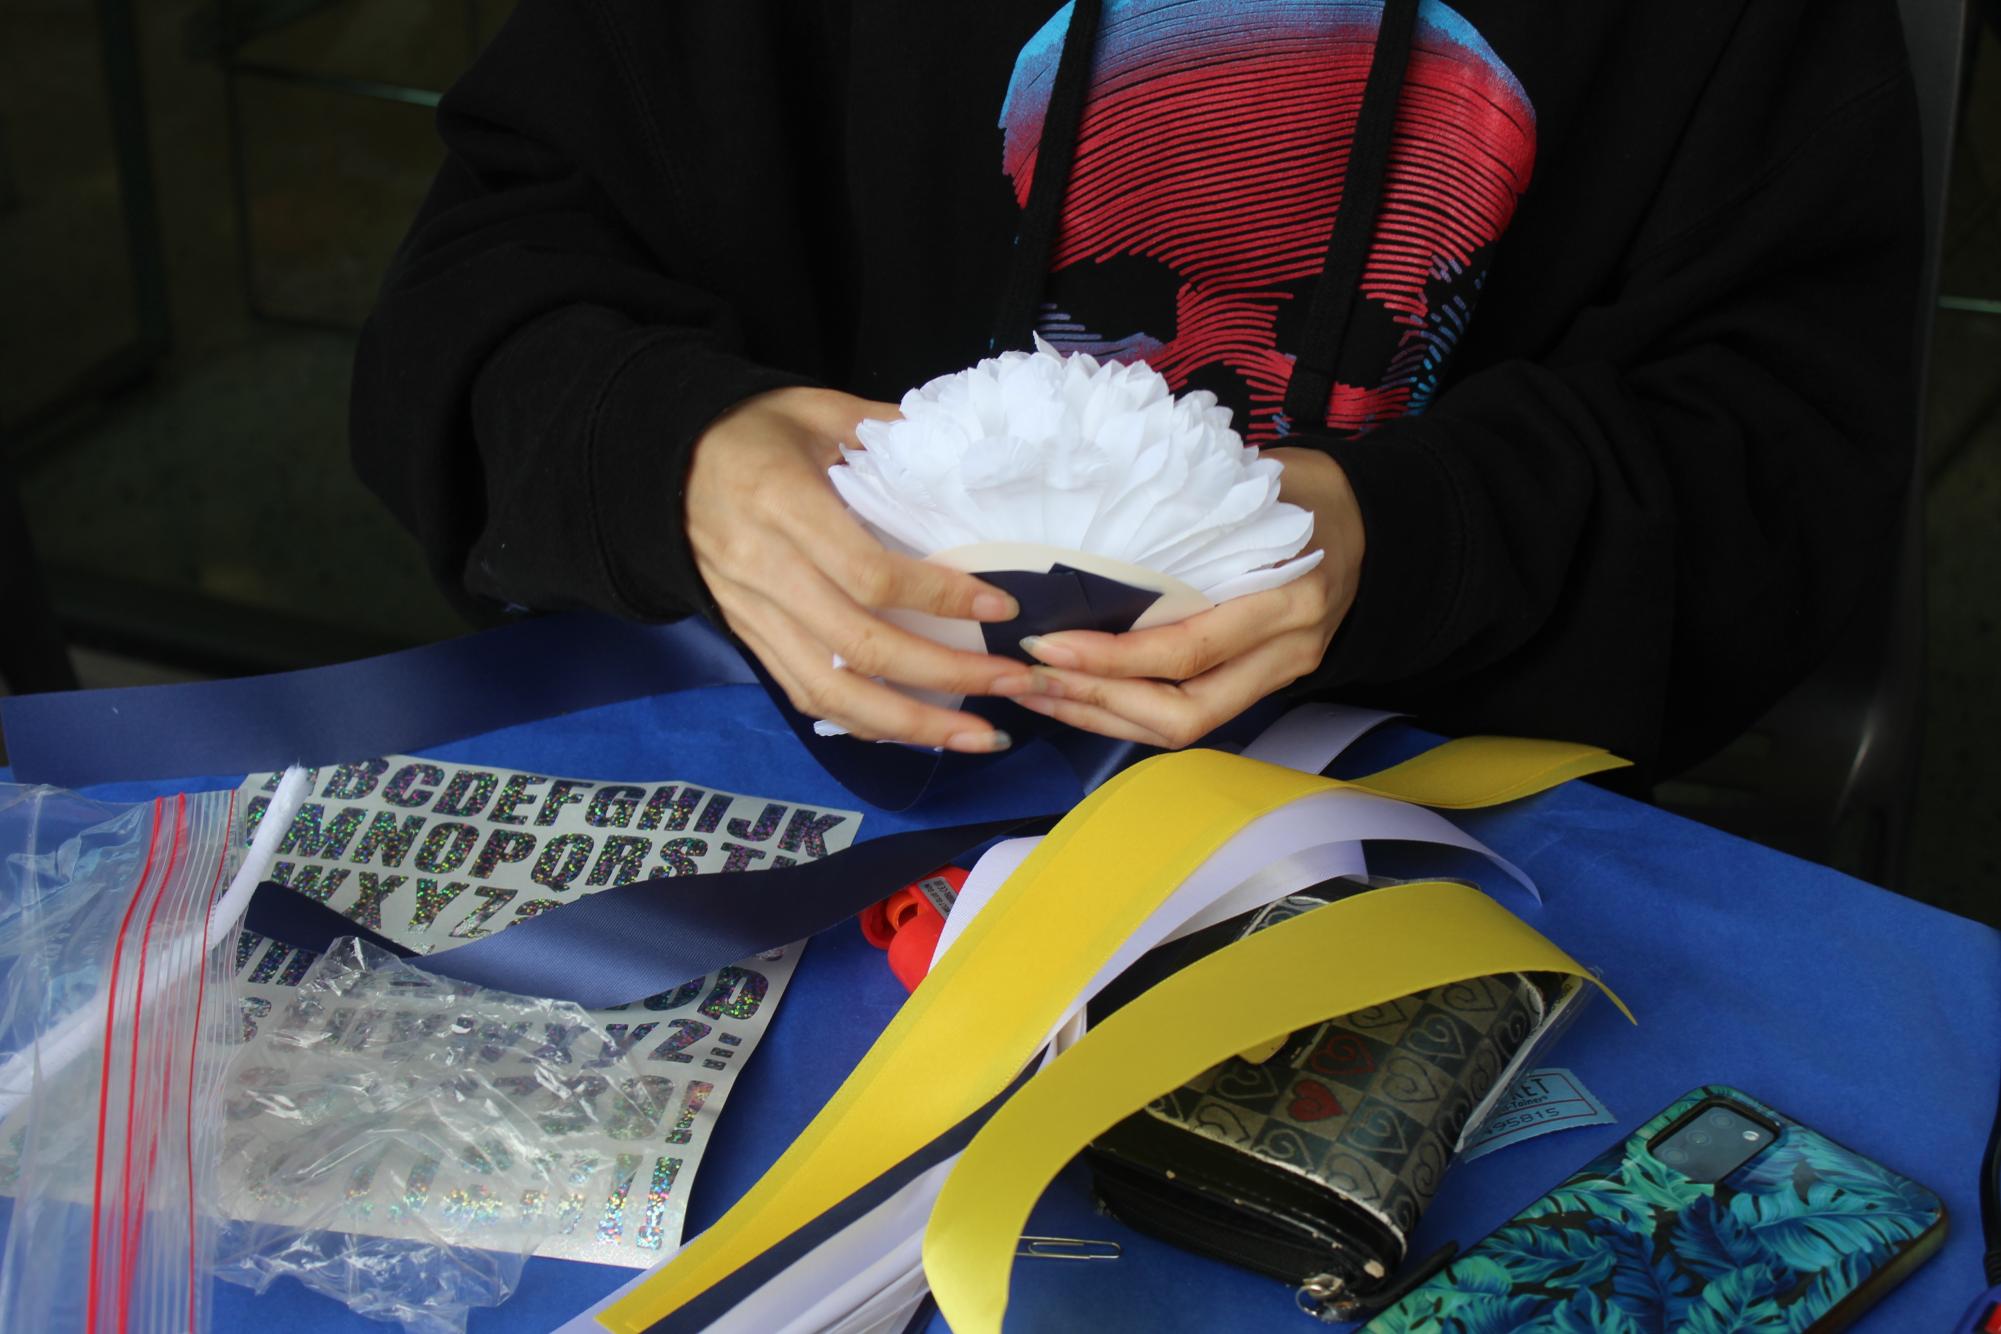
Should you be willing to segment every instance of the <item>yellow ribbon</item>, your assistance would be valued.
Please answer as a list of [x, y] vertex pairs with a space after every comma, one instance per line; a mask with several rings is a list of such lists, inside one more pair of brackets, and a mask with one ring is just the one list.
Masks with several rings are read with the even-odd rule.
[[658, 1274], [597, 1314], [601, 1324], [622, 1334], [643, 1331], [870, 1182], [998, 1095], [1031, 1060], [1079, 991], [1175, 888], [1249, 822], [1313, 793], [1349, 788], [1416, 802], [1498, 800], [1624, 762], [1594, 748], [1478, 737], [1445, 744], [1459, 758], [1449, 765], [1401, 766], [1346, 784], [1214, 751], [1193, 751], [1154, 757], [1119, 773], [1084, 800], [1045, 837], [910, 998], [826, 1106], [752, 1189]]
[[954, 1334], [999, 1334], [1017, 1239], [1045, 1186], [1079, 1150], [1122, 1118], [1256, 1041], [1464, 979], [1525, 970], [1590, 975], [1554, 945], [1481, 893], [1460, 884], [1429, 882], [1379, 890], [1323, 906], [1234, 943], [1169, 977], [1105, 1020], [1010, 1098], [971, 1141], [936, 1201], [923, 1243], [925, 1273]]
[[1444, 809], [1476, 809], [1509, 802], [1535, 794], [1568, 781], [1630, 764], [1599, 748], [1558, 741], [1473, 735], [1448, 741], [1352, 784], [1364, 790], [1425, 806]]

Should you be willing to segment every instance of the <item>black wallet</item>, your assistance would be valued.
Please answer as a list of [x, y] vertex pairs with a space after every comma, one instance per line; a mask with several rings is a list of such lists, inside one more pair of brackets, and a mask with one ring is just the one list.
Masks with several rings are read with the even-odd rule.
[[[1326, 1320], [1350, 1320], [1392, 1299], [1422, 1273], [1397, 1276], [1419, 1217], [1434, 1196], [1465, 1129], [1491, 1104], [1581, 991], [1572, 977], [1512, 974], [1456, 983], [1302, 1029], [1273, 1047], [1228, 1060], [1115, 1125], [1085, 1151], [1097, 1193], [1105, 1208], [1135, 1229], [1294, 1284], [1302, 1310]], [[1337, 881], [1278, 902], [1192, 943], [1178, 962], [1367, 886]]]

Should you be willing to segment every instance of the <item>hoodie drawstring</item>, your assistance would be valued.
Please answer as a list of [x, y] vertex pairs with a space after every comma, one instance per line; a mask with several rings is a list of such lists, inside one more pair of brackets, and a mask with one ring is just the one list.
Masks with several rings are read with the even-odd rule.
[[1311, 296], [1306, 322], [1283, 401], [1284, 431], [1324, 429], [1337, 363], [1363, 277], [1385, 188], [1392, 132], [1412, 43], [1419, 0], [1386, 0], [1350, 148], [1342, 194], [1320, 276]]
[[[1413, 42], [1420, 0], [1384, 0], [1375, 46], [1353, 135], [1342, 193], [1319, 278], [1311, 294], [1302, 335], [1283, 401], [1284, 429], [1318, 429], [1323, 425], [1336, 367], [1365, 268], [1382, 201], [1394, 123]], [[1037, 146], [1037, 156], [997, 325], [996, 349], [1028, 348], [1034, 331], [1090, 83], [1091, 64], [1102, 14], [1102, 0], [1074, 0]]]
[[1037, 307], [1043, 292], [1088, 91], [1092, 61], [1102, 10], [1101, 0], [1074, 0], [1038, 142], [1036, 160], [997, 326], [995, 351], [1029, 348], [1035, 328]]

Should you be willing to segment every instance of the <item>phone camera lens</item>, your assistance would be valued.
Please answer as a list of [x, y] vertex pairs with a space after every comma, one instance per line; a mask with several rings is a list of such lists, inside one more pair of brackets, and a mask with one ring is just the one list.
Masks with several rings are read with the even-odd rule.
[[1721, 1110], [1716, 1110], [1711, 1112], [1707, 1119], [1712, 1125], [1723, 1128], [1731, 1127], [1735, 1118], [1728, 1112]]
[[1708, 1132], [1699, 1130], [1692, 1133], [1689, 1137], [1690, 1143], [1699, 1147], [1708, 1146], [1712, 1141], [1712, 1137]]
[[1675, 1146], [1663, 1147], [1660, 1153], [1661, 1159], [1669, 1163], [1678, 1164], [1686, 1161], [1688, 1155], [1685, 1150]]

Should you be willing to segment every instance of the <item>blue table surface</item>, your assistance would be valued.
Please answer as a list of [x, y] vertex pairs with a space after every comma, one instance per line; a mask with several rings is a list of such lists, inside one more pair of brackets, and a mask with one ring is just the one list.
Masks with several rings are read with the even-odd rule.
[[[1413, 1245], [1422, 1254], [1449, 1238], [1473, 1241], [1691, 1086], [1733, 1084], [1929, 1186], [1945, 1198], [1953, 1220], [1944, 1250], [1863, 1320], [1864, 1330], [1944, 1330], [1980, 1289], [1976, 1174], [2001, 1072], [2001, 932], [1576, 782], [1530, 801], [1462, 817], [1464, 826], [1532, 874], [1544, 894], [1539, 907], [1482, 864], [1447, 852], [1378, 846], [1371, 865], [1398, 874], [1470, 874], [1579, 960], [1598, 968], [1640, 1017], [1635, 1029], [1602, 1002], [1589, 1007], [1552, 1055], [1609, 1104], [1620, 1125], [1553, 1134], [1454, 1167]], [[427, 754], [597, 780], [679, 778], [776, 798], [855, 806], [799, 747], [758, 689], [728, 685], [612, 705], [426, 749]], [[717, 1219], [804, 1127], [904, 998], [879, 955], [847, 924], [812, 941], [764, 1041], [735, 1086], [689, 1197], [689, 1235]], [[1125, 1256], [1116, 1263], [1017, 1262], [1008, 1319], [1009, 1330], [1311, 1329], [1287, 1286], [1154, 1243], [1094, 1211], [1082, 1173], [1073, 1165], [1046, 1194], [1031, 1223], [1033, 1233], [1119, 1240]], [[1032, 746], [927, 806], [921, 819], [870, 811], [861, 834], [1057, 807], [1076, 795], [1048, 754]], [[505, 1305], [471, 1314], [471, 1331], [549, 1329], [624, 1281], [631, 1271], [536, 1258]], [[215, 1327], [327, 1331], [383, 1328], [286, 1280], [262, 1296], [219, 1284]], [[235, 784], [238, 774], [88, 788], [108, 800]], [[1365, 743], [1356, 764], [1396, 759], [1424, 741], [1395, 728]]]

